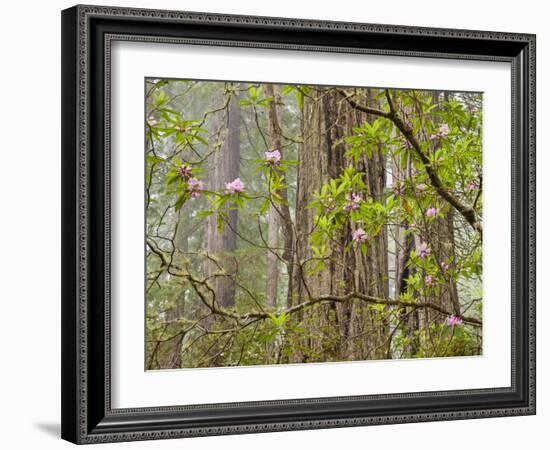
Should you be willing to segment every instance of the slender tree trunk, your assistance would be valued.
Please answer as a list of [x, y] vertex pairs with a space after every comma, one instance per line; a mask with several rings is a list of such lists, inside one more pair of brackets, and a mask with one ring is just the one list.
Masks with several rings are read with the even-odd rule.
[[[410, 225], [408, 220], [404, 220], [396, 226], [395, 241], [395, 295], [398, 299], [402, 294], [408, 293], [408, 278], [415, 274], [415, 268], [409, 264], [412, 252], [416, 249], [416, 241], [413, 234], [410, 233]], [[404, 348], [404, 353], [401, 357], [407, 356], [412, 358], [417, 353], [419, 346], [418, 336], [416, 333], [419, 329], [419, 311], [408, 308], [401, 308], [399, 312], [399, 332], [403, 335], [407, 337], [408, 341]], [[412, 168], [410, 159], [407, 160], [407, 167], [401, 169], [401, 157], [397, 156], [395, 163], [392, 168], [393, 180], [394, 178], [393, 186], [396, 190], [405, 185], [406, 180], [410, 180]]]
[[[208, 276], [225, 273], [225, 276], [214, 276], [210, 281], [218, 304], [223, 307], [233, 306], [235, 302], [235, 285], [233, 277], [236, 268], [231, 254], [236, 248], [236, 232], [238, 224], [238, 213], [236, 209], [229, 212], [229, 217], [222, 232], [218, 229], [215, 216], [210, 216], [208, 220], [206, 249], [208, 254], [214, 261], [207, 261], [205, 267]], [[213, 191], [223, 190], [226, 183], [234, 180], [239, 174], [240, 150], [240, 110], [238, 96], [234, 94], [225, 94], [232, 95], [226, 110], [221, 113], [222, 117], [221, 146], [214, 154], [209, 165], [208, 188]]]
[[[455, 216], [454, 211], [443, 199], [439, 199], [441, 205], [446, 207], [448, 211], [444, 217], [437, 218], [431, 225], [427, 237], [427, 241], [431, 244], [434, 255], [439, 266], [446, 283], [440, 286], [439, 291], [434, 291], [428, 295], [428, 300], [458, 315], [460, 314], [460, 308], [457, 291], [456, 282], [448, 277], [445, 270], [440, 265], [454, 259], [455, 255], [454, 226], [454, 220]], [[430, 323], [437, 320], [442, 323], [446, 318], [431, 311], [422, 311], [424, 326], [428, 327]], [[431, 93], [434, 104], [440, 103], [443, 99], [447, 99], [447, 94], [437, 91]], [[437, 144], [432, 150], [434, 153], [437, 149]]]
[[[277, 299], [279, 276], [278, 259], [277, 250], [272, 250], [267, 252], [266, 304], [273, 309], [277, 306]], [[275, 92], [274, 86], [268, 83], [265, 87], [265, 94], [272, 99], [269, 103], [267, 114], [269, 139], [270, 139], [271, 150], [277, 149], [281, 151], [281, 134], [279, 125]], [[278, 248], [279, 238], [280, 214], [275, 204], [271, 204], [268, 213], [268, 236], [267, 240], [268, 246], [272, 249]]]

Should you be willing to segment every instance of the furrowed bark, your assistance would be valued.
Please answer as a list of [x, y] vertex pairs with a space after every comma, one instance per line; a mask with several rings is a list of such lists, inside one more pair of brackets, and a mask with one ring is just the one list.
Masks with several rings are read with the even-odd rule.
[[[214, 191], [224, 190], [225, 183], [233, 181], [239, 174], [240, 148], [240, 108], [237, 95], [228, 93], [225, 95], [232, 95], [226, 111], [221, 111], [224, 130], [221, 146], [214, 154], [209, 165], [209, 177], [210, 189]], [[236, 248], [236, 234], [238, 219], [238, 210], [230, 210], [229, 214], [228, 223], [221, 232], [218, 228], [215, 215], [209, 216], [207, 224], [207, 236], [206, 249], [209, 255], [217, 260], [218, 264], [206, 260], [205, 265], [206, 273], [211, 274], [219, 271], [218, 263], [229, 274], [233, 273], [235, 269], [231, 254]], [[213, 281], [213, 288], [216, 294], [216, 302], [225, 307], [235, 305], [235, 285], [233, 280], [229, 277], [216, 277]]]

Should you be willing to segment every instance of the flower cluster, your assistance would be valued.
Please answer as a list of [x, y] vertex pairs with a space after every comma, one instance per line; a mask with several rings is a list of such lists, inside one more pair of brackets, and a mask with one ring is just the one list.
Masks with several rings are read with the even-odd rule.
[[204, 189], [205, 185], [203, 181], [193, 177], [188, 179], [187, 189], [190, 194], [191, 198], [198, 198]]
[[435, 134], [430, 135], [430, 140], [435, 140], [448, 137], [449, 132], [449, 128], [447, 124], [443, 124], [439, 127], [439, 131]]
[[430, 207], [432, 208], [428, 208], [425, 213], [426, 217], [434, 217], [438, 215], [439, 211], [439, 209], [435, 207]]
[[431, 251], [431, 250], [426, 242], [422, 242], [419, 247], [417, 253], [420, 259], [425, 259], [430, 255]]
[[244, 183], [239, 179], [241, 178], [236, 178], [234, 181], [226, 183], [225, 186], [227, 191], [231, 194], [238, 194], [243, 192], [244, 190]]
[[185, 179], [189, 179], [190, 178], [192, 174], [192, 170], [193, 170], [191, 166], [187, 164], [182, 164], [178, 169], [178, 173], [181, 177]]
[[354, 241], [358, 243], [362, 243], [366, 241], [368, 238], [368, 234], [362, 228], [358, 228], [352, 233], [352, 237]]
[[457, 326], [463, 325], [463, 321], [459, 316], [455, 315], [452, 315], [447, 318], [446, 323], [447, 325], [452, 327]]
[[430, 275], [426, 275], [424, 279], [426, 286], [430, 286], [429, 287], [434, 285], [435, 281], [434, 277]]
[[346, 199], [348, 203], [344, 206], [344, 210], [347, 211], [353, 210], [354, 211], [359, 209], [362, 201], [362, 197], [355, 193], [350, 194], [346, 195]]
[[272, 151], [265, 152], [266, 161], [266, 165], [273, 167], [275, 167], [280, 166], [282, 157], [280, 151], [276, 149]]
[[334, 201], [335, 200], [331, 197], [329, 197], [323, 204], [326, 210], [326, 212], [330, 213], [334, 211], [336, 207]]

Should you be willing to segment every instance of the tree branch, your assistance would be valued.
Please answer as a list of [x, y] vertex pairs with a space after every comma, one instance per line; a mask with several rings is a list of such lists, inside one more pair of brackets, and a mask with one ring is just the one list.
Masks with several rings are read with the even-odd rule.
[[410, 144], [417, 155], [420, 159], [433, 186], [441, 197], [442, 197], [457, 210], [472, 227], [482, 235], [482, 224], [478, 222], [474, 209], [466, 205], [458, 198], [446, 189], [442, 181], [436, 171], [433, 167], [427, 155], [423, 152], [420, 144], [414, 135], [413, 131], [402, 119], [395, 110], [389, 91], [385, 90], [390, 112], [385, 112], [381, 110], [356, 103], [343, 89], [337, 89], [337, 92], [354, 108], [365, 113], [383, 117], [393, 122]]

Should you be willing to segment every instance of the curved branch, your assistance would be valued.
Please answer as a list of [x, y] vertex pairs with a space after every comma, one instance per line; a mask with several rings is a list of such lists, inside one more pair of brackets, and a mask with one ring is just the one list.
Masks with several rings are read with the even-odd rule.
[[423, 152], [420, 144], [414, 135], [412, 128], [405, 123], [395, 110], [389, 91], [385, 90], [390, 112], [385, 112], [381, 110], [356, 103], [343, 89], [337, 89], [337, 92], [354, 108], [365, 113], [383, 117], [393, 122], [410, 144], [417, 155], [420, 159], [433, 186], [441, 197], [442, 197], [457, 210], [472, 227], [482, 235], [482, 225], [476, 218], [475, 210], [471, 207], [466, 205], [458, 198], [446, 189], [442, 181], [436, 171], [433, 167], [427, 155]]

